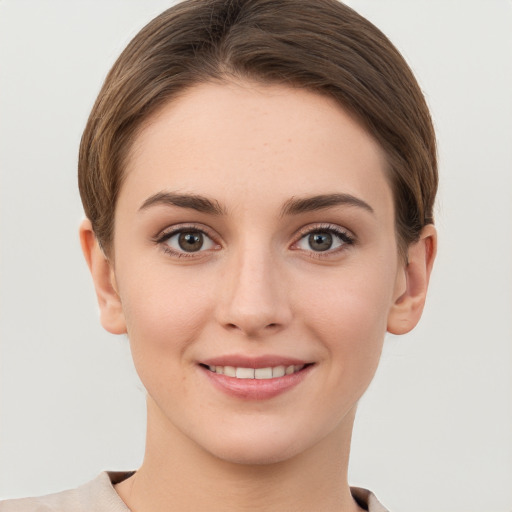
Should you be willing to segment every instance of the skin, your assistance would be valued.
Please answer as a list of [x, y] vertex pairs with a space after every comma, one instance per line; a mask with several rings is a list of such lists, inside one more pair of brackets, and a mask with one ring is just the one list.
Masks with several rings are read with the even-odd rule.
[[[413, 329], [421, 315], [436, 247], [436, 234], [432, 225], [425, 227], [418, 242], [409, 248], [407, 265], [399, 256], [395, 232], [392, 194], [385, 175], [386, 161], [382, 149], [354, 119], [330, 99], [304, 90], [242, 82], [198, 85], [164, 107], [145, 123], [132, 146], [116, 209], [113, 253], [107, 259], [99, 248], [88, 219], [81, 226], [81, 244], [95, 282], [103, 326], [112, 333], [128, 333], [135, 366], [147, 391], [148, 427], [145, 458], [138, 472], [115, 489], [134, 512], [167, 510], [171, 504], [177, 510], [290, 510], [359, 511], [349, 492], [347, 471], [351, 434], [357, 402], [367, 388], [377, 367], [386, 330], [399, 335]], [[314, 363], [303, 380], [293, 388], [268, 400], [247, 400], [227, 395], [211, 384], [199, 362], [226, 354], [291, 357]], [[283, 214], [283, 208], [294, 199], [329, 194], [346, 194], [368, 204], [338, 204], [314, 210]], [[158, 202], [142, 207], [155, 194], [172, 192], [205, 196], [223, 211], [219, 214]], [[206, 232], [203, 249], [190, 254], [180, 249], [176, 236], [164, 241], [162, 235], [177, 227]], [[320, 252], [310, 245], [309, 232], [332, 235], [335, 248]], [[333, 227], [343, 233], [345, 241], [330, 231]]]

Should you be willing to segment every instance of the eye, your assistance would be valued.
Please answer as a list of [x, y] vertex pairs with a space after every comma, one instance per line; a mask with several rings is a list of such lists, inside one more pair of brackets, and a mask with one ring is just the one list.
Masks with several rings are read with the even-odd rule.
[[321, 227], [309, 231], [304, 234], [295, 245], [295, 247], [301, 250], [317, 252], [317, 253], [326, 252], [334, 252], [342, 247], [346, 245], [352, 245], [354, 242], [354, 238], [344, 231], [336, 227], [331, 227], [325, 228]]
[[191, 228], [183, 228], [181, 229], [172, 231], [171, 233], [164, 233], [157, 241], [158, 243], [163, 244], [165, 250], [177, 255], [182, 255], [200, 252], [212, 249], [218, 246], [208, 235], [199, 229]]

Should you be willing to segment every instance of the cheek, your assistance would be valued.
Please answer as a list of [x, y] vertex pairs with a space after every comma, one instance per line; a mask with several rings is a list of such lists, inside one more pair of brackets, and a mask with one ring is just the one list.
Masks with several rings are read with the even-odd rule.
[[393, 277], [382, 272], [382, 268], [372, 269], [365, 265], [365, 272], [359, 272], [354, 267], [318, 280], [318, 277], [303, 288], [310, 291], [302, 294], [301, 301], [302, 316], [307, 326], [323, 344], [328, 359], [334, 367], [342, 367], [344, 376], [365, 375], [373, 375], [378, 363], [386, 330], [388, 313], [392, 302], [393, 284]]
[[151, 268], [137, 275], [133, 274], [121, 284], [120, 289], [128, 335], [132, 348], [134, 359], [136, 359], [139, 352], [144, 351], [145, 355], [157, 357], [162, 356], [166, 353], [179, 354], [183, 352], [192, 340], [196, 338], [204, 323], [211, 314], [210, 310], [213, 303], [210, 290], [200, 281], [186, 278], [187, 276], [171, 272], [168, 268], [167, 273], [161, 270], [152, 272]]
[[337, 272], [327, 273], [323, 276], [311, 276], [310, 282], [303, 280], [301, 285], [302, 293], [297, 293], [304, 309], [315, 313], [308, 315], [322, 327], [329, 329], [353, 330], [354, 336], [358, 332], [363, 333], [374, 328], [384, 333], [387, 319], [387, 315], [391, 305], [394, 288], [394, 280], [391, 272], [387, 273], [381, 268], [372, 268], [366, 265], [363, 269], [347, 268]]
[[141, 381], [149, 394], [159, 403], [166, 403], [169, 397], [175, 397], [175, 392], [179, 388], [180, 400], [187, 401], [190, 393], [187, 381], [188, 371], [183, 371], [192, 365], [190, 348], [198, 337], [209, 315], [210, 299], [205, 288], [175, 279], [163, 279], [161, 274], [153, 280], [146, 272], [145, 279], [132, 279], [123, 290], [122, 298], [128, 336], [134, 365]]

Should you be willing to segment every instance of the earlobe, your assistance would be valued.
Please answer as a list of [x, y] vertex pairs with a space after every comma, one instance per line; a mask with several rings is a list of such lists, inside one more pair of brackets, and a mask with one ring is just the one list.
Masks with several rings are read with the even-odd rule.
[[430, 277], [437, 249], [437, 233], [435, 228], [431, 223], [423, 228], [419, 240], [408, 248], [408, 264], [402, 269], [403, 275], [397, 277], [397, 281], [405, 282], [405, 290], [395, 299], [389, 312], [387, 330], [393, 334], [404, 334], [412, 330], [419, 322], [425, 302]]
[[82, 250], [93, 279], [96, 293], [100, 310], [100, 318], [102, 326], [108, 331], [114, 334], [122, 334], [126, 333], [126, 326], [121, 301], [118, 293], [116, 289], [115, 276], [112, 265], [102, 250], [94, 233], [90, 220], [86, 218], [80, 225], [79, 233]]

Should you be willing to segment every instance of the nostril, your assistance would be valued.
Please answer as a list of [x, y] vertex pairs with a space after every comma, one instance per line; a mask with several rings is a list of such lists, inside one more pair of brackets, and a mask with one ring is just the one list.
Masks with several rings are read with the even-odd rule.
[[[241, 326], [234, 324], [236, 323], [227, 323], [226, 326], [228, 329], [233, 330], [243, 330]], [[280, 323], [269, 323], [263, 328], [268, 329], [275, 329], [279, 328]]]

